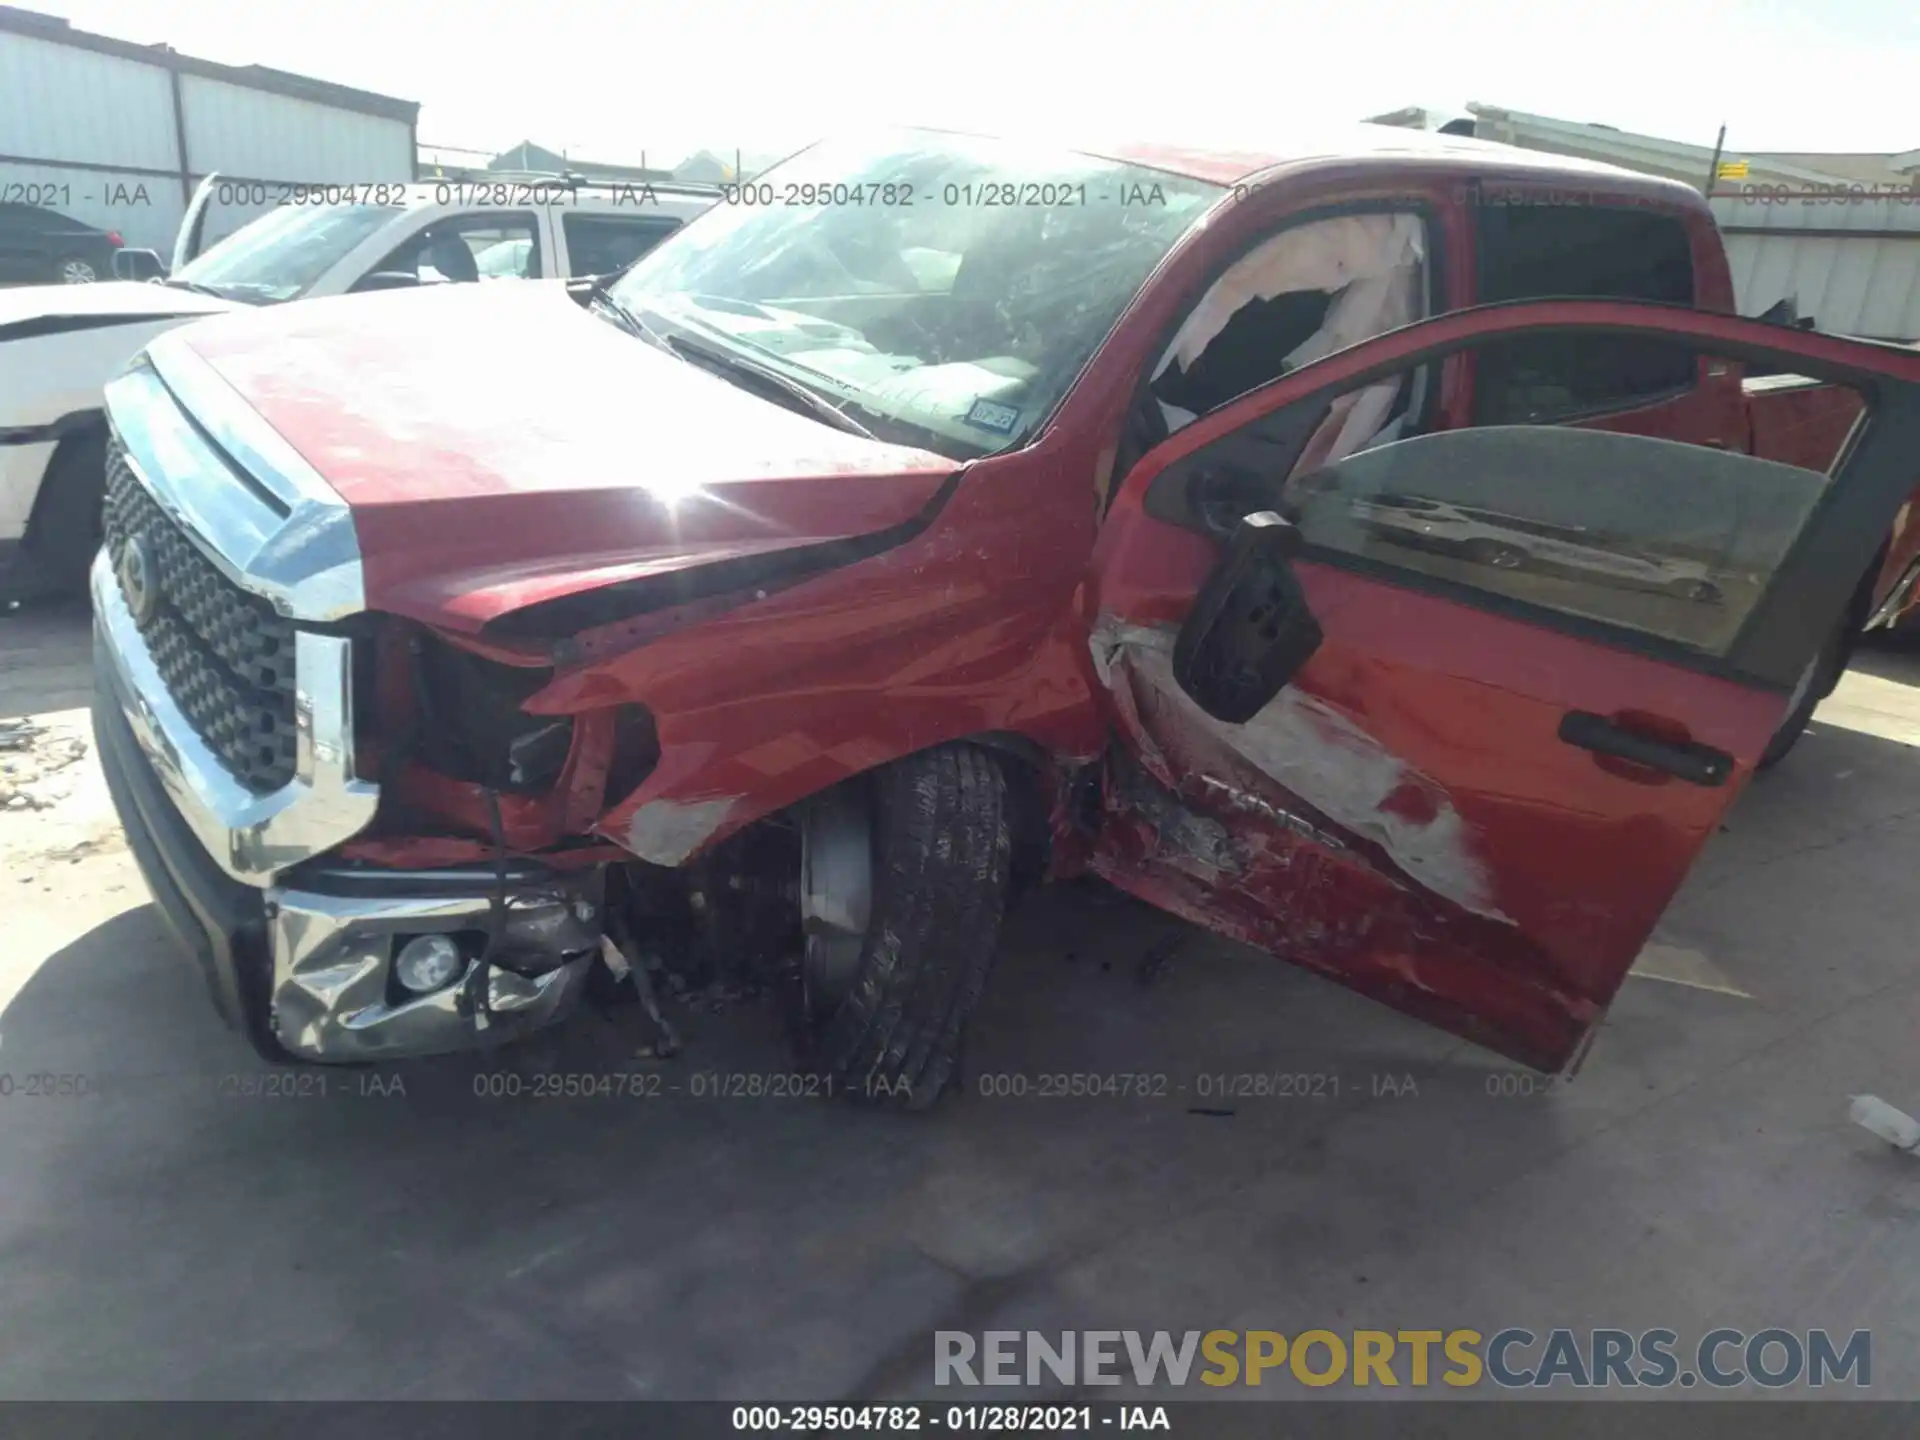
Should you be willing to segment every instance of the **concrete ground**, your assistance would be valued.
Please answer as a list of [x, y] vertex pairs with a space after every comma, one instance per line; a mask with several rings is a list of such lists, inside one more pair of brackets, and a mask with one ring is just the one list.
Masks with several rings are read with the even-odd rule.
[[[1197, 1329], [1670, 1327], [1688, 1343], [1715, 1326], [1873, 1331], [1873, 1395], [1920, 1398], [1920, 1160], [1890, 1152], [1844, 1118], [1856, 1091], [1919, 1110], [1920, 656], [1882, 648], [1863, 655], [1793, 757], [1743, 797], [1626, 986], [1578, 1082], [1554, 1094], [1516, 1095], [1518, 1071], [1282, 964], [1265, 962], [1092, 886], [1043, 894], [1016, 912], [968, 1056], [973, 1075], [1143, 1071], [1191, 1088], [1159, 1100], [964, 1099], [917, 1119], [795, 1099], [692, 1099], [693, 1072], [780, 1069], [776, 1019], [758, 1005], [676, 1012], [690, 1050], [670, 1064], [635, 1056], [647, 1033], [636, 1008], [583, 1015], [554, 1042], [497, 1057], [330, 1078], [326, 1095], [249, 1095], [261, 1068], [216, 1019], [194, 973], [167, 948], [85, 747], [85, 620], [43, 613], [0, 617], [0, 717], [34, 715], [46, 728], [29, 752], [0, 752], [29, 808], [1, 809], [0, 1166], [0, 1397], [624, 1397], [868, 1399], [930, 1393], [934, 1329]], [[475, 1096], [475, 1076], [507, 1070], [527, 1091], [542, 1072], [662, 1072], [681, 1095], [566, 1100]], [[1194, 1114], [1196, 1076], [1253, 1072], [1336, 1076], [1338, 1096], [1240, 1101], [1229, 1114]], [[28, 1095], [33, 1075], [76, 1077]]]

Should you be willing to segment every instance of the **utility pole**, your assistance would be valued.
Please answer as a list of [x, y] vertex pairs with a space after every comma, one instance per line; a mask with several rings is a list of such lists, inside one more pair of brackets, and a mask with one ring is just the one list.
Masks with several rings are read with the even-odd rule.
[[1719, 163], [1724, 149], [1727, 127], [1723, 122], [1720, 128], [1707, 176], [1703, 194], [1710, 198], [1718, 177]]

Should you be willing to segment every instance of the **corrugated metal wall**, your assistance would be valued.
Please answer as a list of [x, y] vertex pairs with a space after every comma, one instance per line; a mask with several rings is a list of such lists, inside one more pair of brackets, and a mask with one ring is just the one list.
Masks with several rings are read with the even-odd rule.
[[[182, 210], [169, 73], [162, 67], [29, 37], [0, 32], [0, 155], [34, 157], [31, 163], [0, 160], [0, 199], [40, 204], [98, 227], [120, 230], [128, 244], [168, 249]], [[127, 169], [95, 170], [75, 166], [123, 166]], [[41, 157], [70, 165], [39, 164]]]
[[1867, 194], [1845, 197], [1784, 192], [1765, 202], [1756, 197], [1717, 197], [1710, 203], [1724, 234], [1741, 313], [1756, 314], [1784, 298], [1794, 297], [1801, 314], [1814, 316], [1821, 331], [1903, 341], [1920, 340], [1920, 194], [1893, 196]]
[[190, 73], [179, 74], [179, 123], [176, 127], [174, 78], [167, 66], [31, 35], [0, 31], [0, 199], [40, 204], [93, 225], [120, 231], [127, 243], [169, 254], [186, 202], [176, 135], [183, 128], [192, 181], [211, 171], [270, 184], [250, 193], [240, 187], [228, 192], [230, 201], [209, 214], [207, 235], [218, 239], [282, 199], [271, 184], [408, 181], [414, 174], [414, 138], [411, 123]]
[[[264, 182], [349, 184], [412, 179], [415, 143], [410, 125], [188, 74], [181, 76], [183, 113], [188, 153], [197, 176], [210, 171]], [[207, 237], [223, 236], [285, 199], [268, 184], [264, 201], [258, 189], [230, 188], [209, 210]]]

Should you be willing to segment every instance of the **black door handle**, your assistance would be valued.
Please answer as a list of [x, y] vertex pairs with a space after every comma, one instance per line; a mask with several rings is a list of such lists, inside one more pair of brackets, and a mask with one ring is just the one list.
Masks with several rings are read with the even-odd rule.
[[1571, 711], [1564, 716], [1558, 730], [1559, 738], [1570, 745], [1657, 769], [1698, 785], [1715, 788], [1725, 783], [1733, 769], [1733, 758], [1721, 750], [1695, 743], [1662, 740], [1630, 730], [1603, 716], [1589, 712]]

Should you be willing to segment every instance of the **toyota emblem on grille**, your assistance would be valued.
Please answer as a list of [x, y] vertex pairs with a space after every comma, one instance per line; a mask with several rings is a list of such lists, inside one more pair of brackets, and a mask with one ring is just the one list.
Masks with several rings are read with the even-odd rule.
[[122, 550], [118, 566], [118, 577], [127, 606], [136, 623], [143, 626], [153, 617], [160, 600], [159, 570], [145, 536], [135, 535], [128, 538]]

